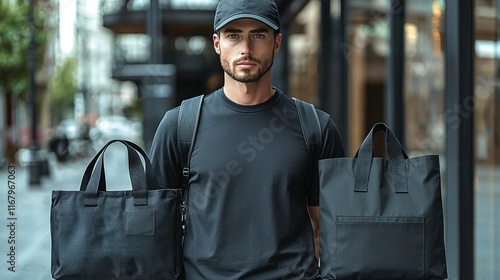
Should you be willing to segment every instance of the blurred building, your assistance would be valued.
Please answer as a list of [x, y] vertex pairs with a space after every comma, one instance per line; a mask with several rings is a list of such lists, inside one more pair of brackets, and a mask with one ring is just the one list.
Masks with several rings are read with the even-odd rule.
[[144, 145], [148, 148], [158, 124], [166, 111], [178, 104], [184, 99], [202, 93], [209, 93], [221, 85], [222, 77], [218, 59], [213, 50], [211, 39], [213, 22], [213, 14], [217, 0], [197, 1], [138, 1], [107, 0], [102, 2], [104, 14], [103, 19], [103, 25], [115, 34], [115, 43], [114, 62], [111, 76], [118, 81], [130, 81], [136, 86], [143, 114]]
[[77, 61], [76, 76], [78, 91], [75, 100], [75, 109], [72, 117], [78, 120], [85, 118], [88, 114], [100, 116], [102, 115], [121, 114], [124, 106], [120, 96], [122, 84], [111, 77], [111, 68], [114, 62], [114, 35], [102, 25], [102, 13], [101, 4], [99, 0], [88, 1], [58, 0], [59, 7], [58, 26], [55, 48], [55, 64], [61, 63], [67, 58], [73, 58]]

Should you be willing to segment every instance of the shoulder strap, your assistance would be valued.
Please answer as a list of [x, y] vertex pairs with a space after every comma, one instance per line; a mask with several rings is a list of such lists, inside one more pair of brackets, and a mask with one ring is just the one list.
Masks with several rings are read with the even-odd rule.
[[295, 102], [300, 123], [304, 137], [305, 142], [310, 152], [311, 152], [311, 149], [317, 146], [321, 143], [322, 135], [321, 125], [319, 119], [316, 109], [313, 104], [291, 97]]
[[[318, 115], [316, 109], [313, 104], [304, 101], [296, 98], [292, 97], [296, 105], [299, 120], [303, 134], [304, 140], [308, 150], [309, 156], [310, 165], [309, 169], [309, 173], [311, 173], [311, 168], [317, 165], [317, 161], [319, 160], [319, 154], [321, 145], [322, 137], [322, 131], [321, 126]], [[311, 174], [309, 174], [306, 184], [309, 185], [310, 183]]]
[[203, 100], [204, 95], [201, 95], [191, 98], [185, 100], [181, 102], [179, 113], [177, 126], [178, 132], [178, 143], [180, 150], [182, 154], [182, 158], [184, 183], [184, 187], [186, 188], [189, 177], [189, 167], [190, 159], [193, 147], [196, 137], [201, 111]]

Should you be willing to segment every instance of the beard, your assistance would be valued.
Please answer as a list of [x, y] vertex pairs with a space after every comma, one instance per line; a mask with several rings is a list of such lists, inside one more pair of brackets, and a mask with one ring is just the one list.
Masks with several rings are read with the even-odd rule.
[[[221, 65], [225, 73], [226, 73], [233, 79], [239, 82], [244, 83], [250, 83], [259, 81], [271, 68], [273, 64], [274, 58], [274, 53], [271, 57], [263, 62], [251, 56], [244, 57], [234, 61], [232, 65], [226, 60], [221, 57], [220, 59]], [[237, 65], [240, 61], [251, 61], [257, 63], [257, 69], [255, 73], [253, 69], [245, 69], [237, 73], [236, 69]]]

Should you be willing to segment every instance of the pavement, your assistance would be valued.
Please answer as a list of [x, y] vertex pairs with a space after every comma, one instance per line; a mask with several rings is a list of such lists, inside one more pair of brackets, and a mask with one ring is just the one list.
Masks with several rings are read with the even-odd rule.
[[[12, 165], [11, 169], [14, 174], [15, 192], [9, 197], [9, 177], [8, 169], [0, 169], [0, 280], [51, 280], [51, 257], [50, 216], [51, 194], [52, 190], [78, 190], [85, 168], [92, 158], [65, 163], [59, 163], [54, 159], [49, 159], [50, 176], [43, 177], [40, 185], [29, 186], [29, 176], [27, 168], [19, 165]], [[131, 189], [130, 180], [124, 171], [128, 169], [124, 147], [117, 144], [110, 147], [106, 153], [105, 161], [107, 185], [109, 189], [120, 189], [124, 190]], [[9, 203], [9, 199], [14, 203]]]

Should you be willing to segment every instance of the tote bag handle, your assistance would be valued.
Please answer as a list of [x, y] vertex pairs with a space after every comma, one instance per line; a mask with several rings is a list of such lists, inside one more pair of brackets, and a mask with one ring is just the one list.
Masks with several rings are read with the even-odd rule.
[[[86, 195], [85, 204], [87, 206], [96, 206], [98, 191], [106, 191], [106, 185], [104, 165], [104, 153], [109, 146], [113, 143], [118, 142], [122, 143], [127, 149], [129, 170], [129, 174], [132, 186], [134, 201], [134, 205], [147, 205], [147, 193], [148, 189], [156, 189], [158, 185], [152, 166], [147, 155], [139, 146], [132, 142], [125, 140], [116, 139], [110, 141], [96, 154], [87, 167], [84, 173], [80, 188], [80, 191], [85, 191]], [[141, 161], [138, 155], [138, 153], [142, 155], [146, 166], [145, 171]]]
[[388, 158], [388, 167], [387, 171], [393, 180], [396, 192], [399, 193], [408, 193], [407, 174], [406, 160], [408, 157], [399, 141], [393, 132], [385, 123], [380, 122], [375, 124], [363, 142], [356, 155], [357, 158], [355, 162], [355, 187], [354, 191], [359, 192], [367, 192], [369, 177], [374, 151], [374, 136], [377, 131], [385, 131], [385, 147]]

